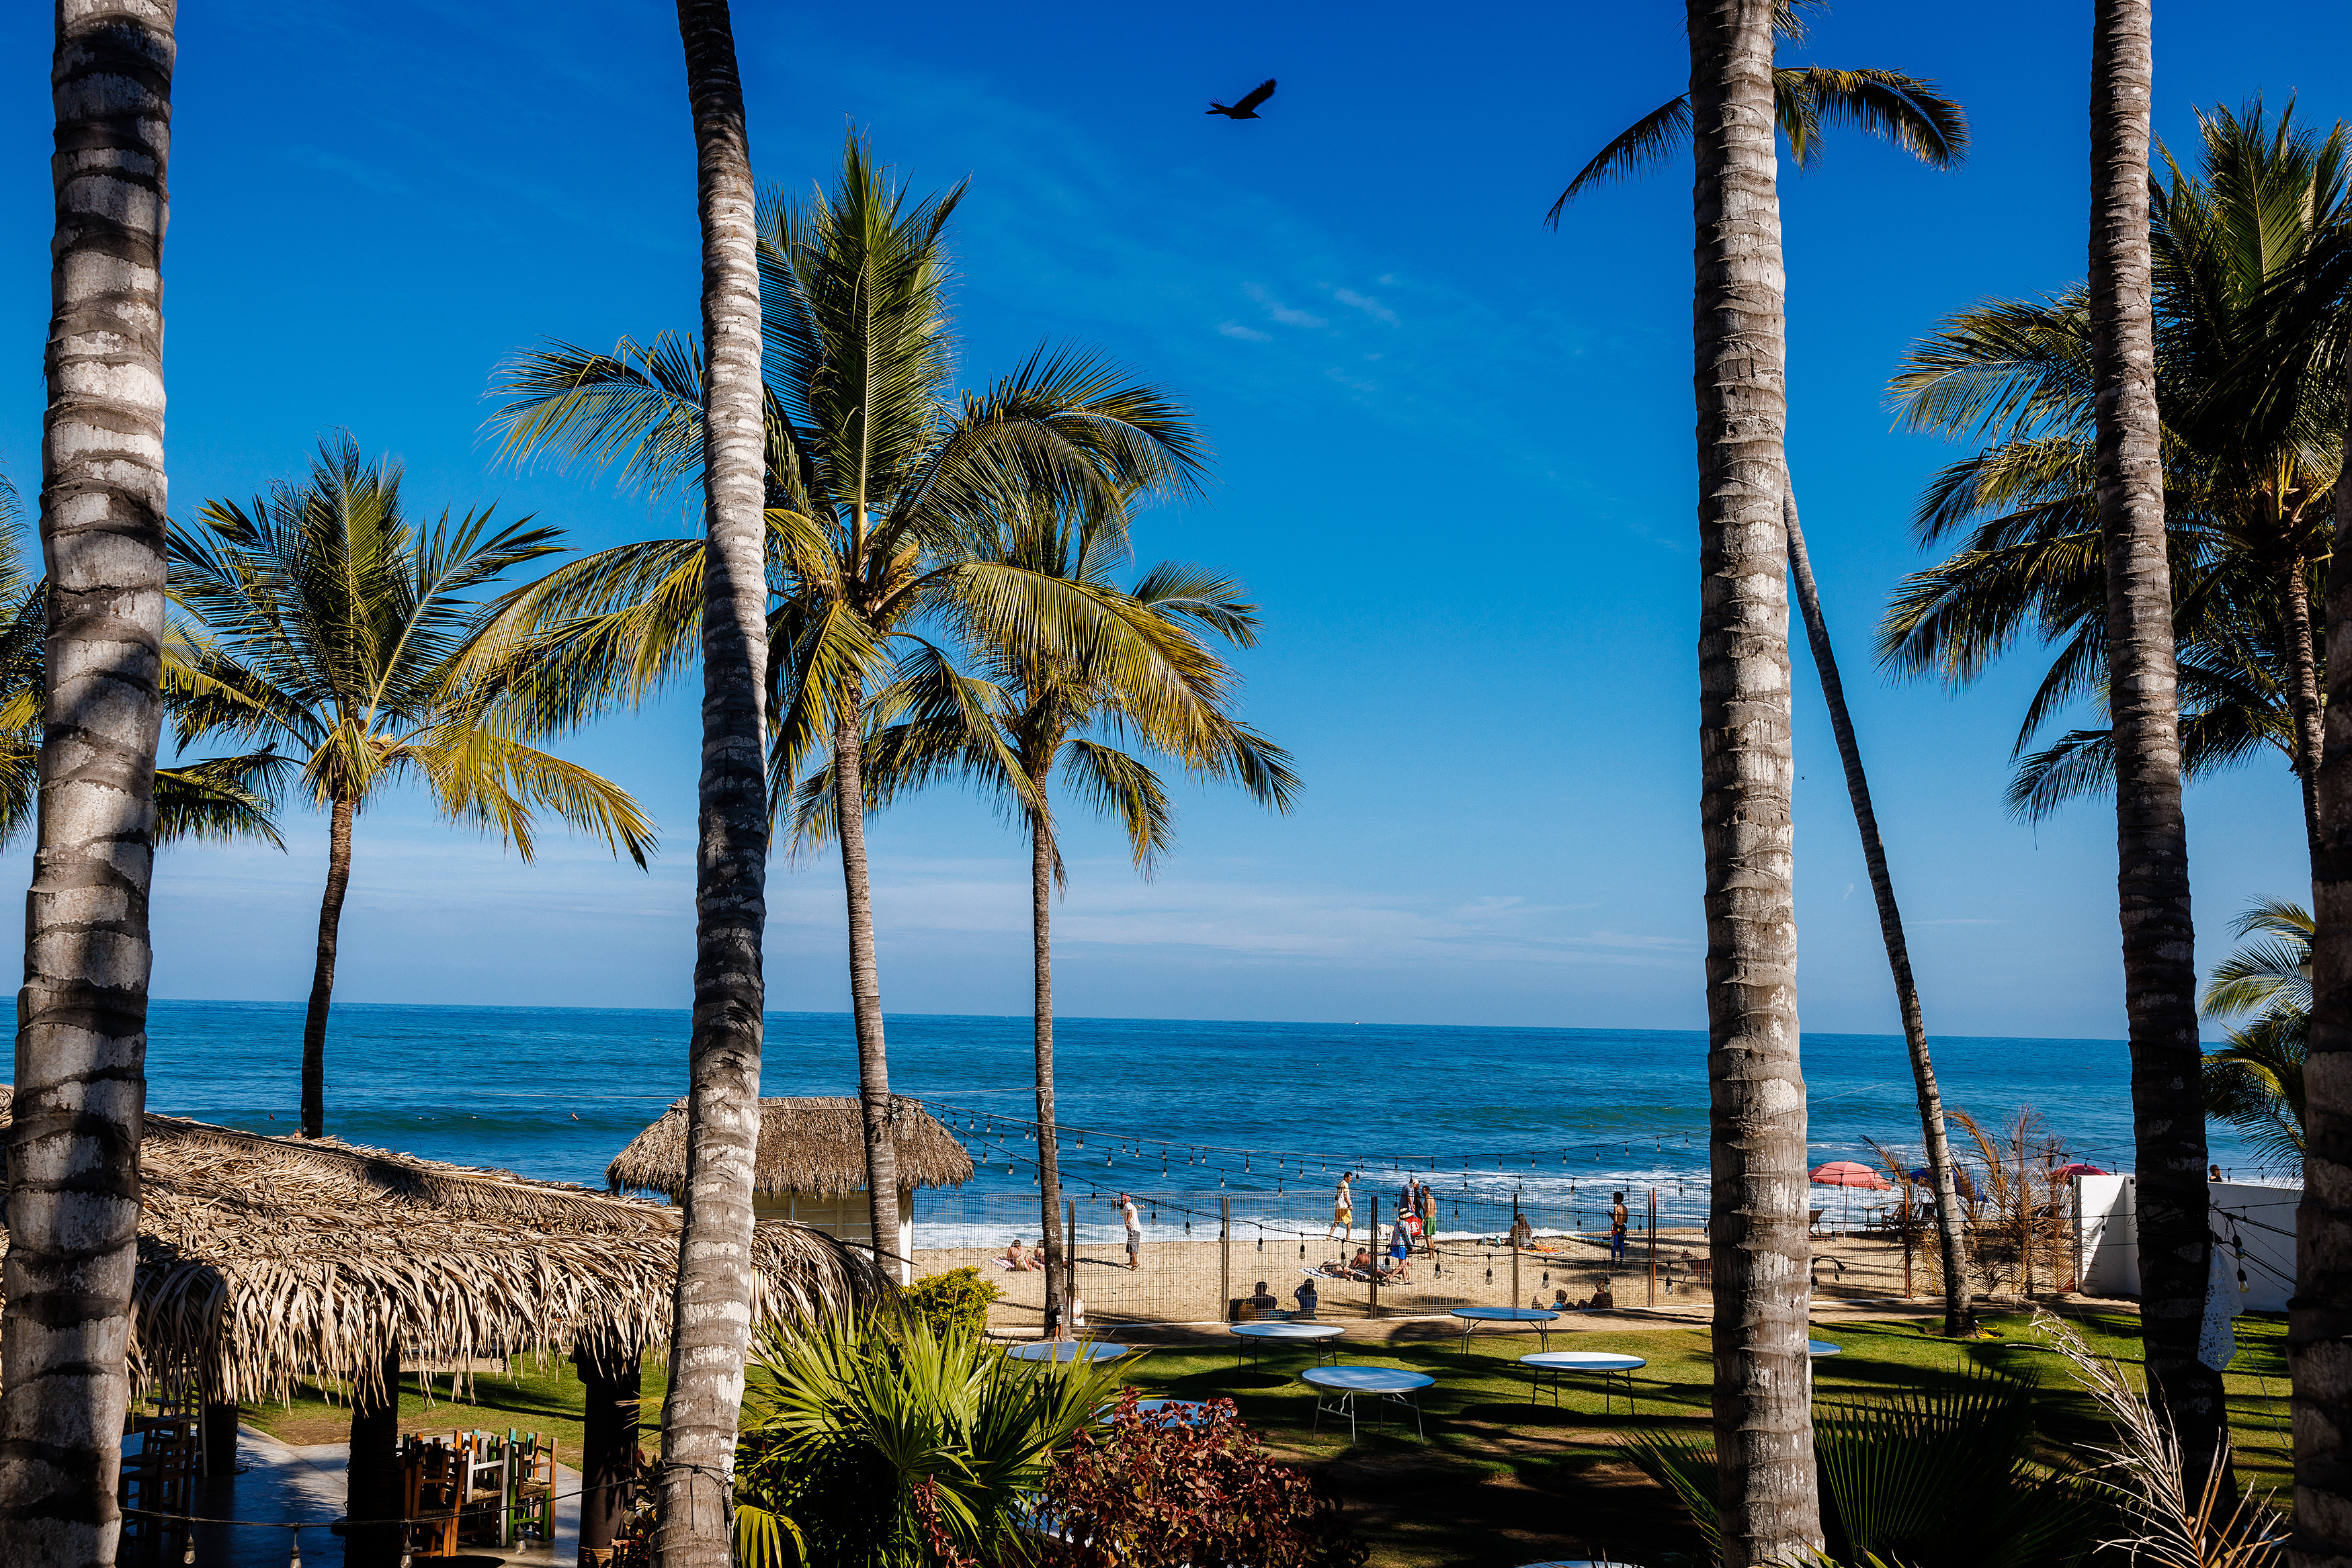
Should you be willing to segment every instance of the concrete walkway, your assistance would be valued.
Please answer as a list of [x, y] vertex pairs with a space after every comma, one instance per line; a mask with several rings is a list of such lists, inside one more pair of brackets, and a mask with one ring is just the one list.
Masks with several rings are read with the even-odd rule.
[[[344, 1514], [348, 1444], [291, 1447], [251, 1427], [239, 1428], [236, 1476], [205, 1479], [195, 1483], [196, 1517], [256, 1522], [197, 1525], [194, 1534], [194, 1561], [199, 1568], [288, 1568], [298, 1534], [302, 1568], [344, 1568], [343, 1541], [324, 1526]], [[471, 1548], [467, 1557], [439, 1560], [453, 1565], [513, 1563], [519, 1568], [547, 1568], [576, 1563], [581, 1479], [576, 1470], [556, 1467], [555, 1539], [551, 1552], [534, 1543], [505, 1553], [490, 1548]], [[282, 1527], [281, 1522], [309, 1525], [298, 1531]]]

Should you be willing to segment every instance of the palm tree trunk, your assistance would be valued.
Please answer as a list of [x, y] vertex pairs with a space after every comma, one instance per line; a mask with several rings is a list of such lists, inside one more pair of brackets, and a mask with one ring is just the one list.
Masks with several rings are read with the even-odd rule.
[[1776, 189], [1771, 0], [1687, 0], [1695, 153], [1695, 349], [1701, 580], [1699, 659], [1709, 1048], [1715, 1433], [1719, 1461], [1721, 1552], [1725, 1568], [1784, 1563], [1822, 1544], [1808, 1396], [1807, 1109], [1799, 1058], [1792, 875], [1790, 694], [1787, 638], [1782, 269]]
[[1962, 1227], [1945, 1118], [1900, 913], [1893, 889], [1873, 803], [1804, 541], [1792, 486], [1783, 504], [1791, 573], [1838, 748], [1874, 896], [1912, 1069], [1930, 1176], [1937, 1199], [1937, 1235], [1944, 1285], [1946, 1335], [1954, 1338], [1974, 1331], [1965, 1271]]
[[707, 567], [702, 611], [703, 691], [697, 876], [697, 943], [690, 1043], [688, 1171], [657, 1481], [662, 1516], [655, 1544], [658, 1568], [728, 1568], [731, 1561], [728, 1499], [751, 1315], [752, 1186], [761, 1121], [765, 873], [769, 840], [763, 702], [767, 649], [760, 304], [753, 191], [742, 95], [727, 0], [677, 0], [695, 139], [703, 268], [702, 325], [708, 361], [704, 394]]
[[301, 1073], [300, 1135], [307, 1138], [323, 1137], [323, 1074], [324, 1051], [339, 948], [339, 927], [348, 887], [355, 804], [338, 799], [331, 805], [329, 870], [320, 913], [313, 979], [306, 1018]]
[[15, 1104], [5, 1137], [5, 1375], [0, 1383], [0, 1538], [12, 1568], [104, 1568], [114, 1562], [121, 1521], [117, 1501], [139, 1207], [150, 946], [149, 916], [167, 504], [160, 279], [175, 21], [173, 0], [60, 0], [56, 8], [53, 312], [47, 353], [40, 529], [50, 587], [37, 846], [26, 909], [26, 963], [14, 1056]]
[[1042, 772], [1033, 778], [1040, 805], [1029, 810], [1032, 846], [1034, 1040], [1042, 1246], [1045, 1253], [1045, 1314], [1048, 1325], [1058, 1325], [1063, 1304], [1061, 1270], [1064, 1266], [1055, 1088], [1051, 956], [1051, 904], [1055, 841], [1049, 808], [1044, 806], [1045, 781]]
[[2308, 563], [2298, 556], [2281, 570], [2281, 584], [2287, 617], [2287, 651], [2290, 664], [2289, 699], [2296, 731], [2296, 771], [2302, 789], [2308, 841], [2315, 873], [2319, 850], [2319, 815], [2317, 781], [2324, 754], [2324, 724], [2306, 572]]
[[852, 709], [836, 720], [834, 748], [838, 834], [845, 887], [851, 983], [872, 1233], [877, 1262], [895, 1271], [905, 1272], [900, 1252], [892, 1100], [888, 1085], [884, 1022], [879, 992], [864, 826], [863, 758], [858, 713]]
[[[2314, 870], [2313, 1012], [2305, 1069], [2304, 1183], [2296, 1217], [2296, 1287], [2288, 1305], [2288, 1343], [2294, 1471], [2294, 1525], [2289, 1561], [2296, 1568], [2344, 1568], [2352, 1563], [2352, 570], [2331, 562], [2326, 605], [2328, 694], [2326, 756], [2316, 781], [2320, 831]], [[2352, 540], [2352, 426], [2347, 426], [2344, 466], [2336, 489], [2336, 537]], [[2347, 396], [2352, 396], [2352, 349], [2344, 356]]]
[[2117, 778], [2118, 898], [2131, 1057], [2144, 1339], [2150, 1391], [2179, 1431], [2189, 1486], [2200, 1488], [2227, 1437], [2220, 1378], [2195, 1355], [2208, 1280], [2210, 1234], [2189, 876], [2180, 792], [2175, 654], [2154, 362], [2147, 164], [2152, 66], [2150, 0], [2096, 0], [2092, 66], [2092, 192], [2089, 277], [2096, 424], [2096, 492], [2105, 571], [2110, 686]]
[[[346, 1477], [346, 1520], [380, 1521], [400, 1517], [403, 1502], [398, 1455], [398, 1428], [401, 1364], [397, 1348], [385, 1353], [379, 1369], [381, 1383], [376, 1388], [354, 1391], [349, 1425]], [[345, 1568], [398, 1568], [404, 1554], [400, 1527], [372, 1524], [347, 1528], [343, 1541]]]

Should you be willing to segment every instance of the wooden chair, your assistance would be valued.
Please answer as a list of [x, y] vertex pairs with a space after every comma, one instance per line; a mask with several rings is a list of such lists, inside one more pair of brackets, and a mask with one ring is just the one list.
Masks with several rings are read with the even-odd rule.
[[534, 1536], [542, 1543], [551, 1542], [553, 1536], [551, 1504], [555, 1483], [553, 1446], [531, 1432], [520, 1434], [509, 1429], [505, 1445], [509, 1462], [506, 1537], [508, 1544], [525, 1535]]
[[446, 1557], [457, 1554], [461, 1475], [460, 1450], [439, 1439], [413, 1435], [403, 1440], [400, 1456], [404, 1517], [408, 1521], [408, 1554], [415, 1557]]

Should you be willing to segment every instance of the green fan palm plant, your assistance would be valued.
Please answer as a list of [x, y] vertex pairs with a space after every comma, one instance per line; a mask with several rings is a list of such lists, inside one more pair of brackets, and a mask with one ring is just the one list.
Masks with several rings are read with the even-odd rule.
[[[1162, 561], [1125, 591], [1113, 579], [1129, 556], [1124, 507], [1066, 509], [1035, 498], [1013, 510], [1001, 536], [1001, 559], [1084, 592], [1100, 607], [1110, 631], [1080, 647], [1055, 649], [970, 628], [972, 674], [959, 671], [934, 644], [917, 643], [871, 703], [863, 755], [868, 811], [947, 775], [968, 779], [1021, 822], [1030, 841], [1033, 939], [1033, 1032], [1047, 1319], [1057, 1322], [1063, 1293], [1053, 1025], [1051, 896], [1064, 879], [1053, 797], [1057, 768], [1066, 793], [1118, 820], [1137, 866], [1148, 875], [1173, 844], [1173, 811], [1163, 782], [1145, 755], [1161, 755], [1199, 778], [1233, 780], [1273, 810], [1288, 810], [1298, 784], [1286, 752], [1231, 714], [1236, 677], [1202, 639], [1213, 635], [1244, 647], [1255, 643], [1258, 615], [1231, 580], [1189, 566]], [[828, 840], [839, 817], [833, 771], [812, 773], [795, 800], [795, 828], [804, 842]]]
[[[1202, 453], [1182, 408], [1088, 353], [1042, 350], [982, 392], [953, 393], [946, 230], [962, 191], [912, 202], [853, 136], [833, 190], [797, 204], [772, 194], [761, 210], [770, 612], [769, 789], [781, 801], [814, 758], [825, 754], [834, 771], [874, 1246], [887, 1257], [900, 1253], [887, 1057], [864, 827], [863, 716], [868, 694], [889, 679], [897, 653], [934, 628], [1043, 649], [1082, 650], [1123, 633], [1092, 594], [1003, 559], [992, 545], [995, 517], [1033, 496], [1076, 507], [1111, 506], [1132, 488], [1181, 493], [1195, 483]], [[691, 658], [703, 555], [700, 540], [663, 538], [608, 550], [562, 569], [508, 604], [509, 623], [545, 650], [554, 678], [540, 695], [553, 719], [648, 695]], [[700, 356], [692, 343], [667, 338], [601, 354], [561, 344], [519, 356], [501, 382], [508, 450], [621, 463], [630, 478], [658, 491], [697, 474], [701, 465]]]
[[[2352, 211], [2345, 127], [2318, 135], [2294, 124], [2292, 105], [2272, 120], [2258, 98], [2242, 110], [2200, 113], [2201, 171], [2191, 174], [2167, 151], [2150, 193], [2158, 405], [2166, 416], [2159, 448], [2179, 670], [2182, 772], [2191, 778], [2277, 748], [2303, 784], [2307, 830], [2315, 826], [2323, 673], [2310, 602], [2333, 549], [2330, 499], [2342, 456], [2344, 390], [2327, 377], [2304, 376], [2283, 410], [2273, 389], [2240, 373], [2275, 331], [2277, 287]], [[2055, 644], [2056, 653], [2021, 724], [2010, 805], [2029, 819], [2114, 783], [2113, 731], [2084, 727], [2031, 751], [2034, 737], [2073, 701], [2104, 701], [2107, 687], [2105, 555], [2097, 521], [2092, 320], [2086, 289], [2078, 287], [2045, 299], [1990, 301], [1958, 314], [1909, 352], [1891, 388], [1909, 426], [1987, 444], [1939, 473], [1919, 499], [1915, 526], [1923, 543], [1966, 535], [1955, 555], [1905, 581], [1881, 626], [1880, 653], [1895, 669], [1966, 685], [2027, 637]]]
[[[1955, 1196], [1948, 1134], [1905, 933], [1868, 782], [1800, 521], [1792, 481], [1783, 507], [1791, 578], [1840, 756], [1879, 918], [1913, 1073], [1932, 1189], [1937, 1195], [1937, 1233], [1945, 1281], [1945, 1333], [1955, 1338], [1973, 1331], [1973, 1316], [1960, 1266], [1967, 1249]], [[1964, 157], [1968, 132], [1964, 110], [1928, 82], [1899, 72], [1775, 67], [1773, 79], [1776, 124], [1801, 172], [1819, 163], [1826, 127], [1847, 123], [1893, 141], [1932, 168], [1951, 169]], [[1655, 162], [1689, 139], [1688, 95], [1675, 99], [1624, 132], [1587, 164], [1556, 203], [1547, 221], [1556, 225], [1567, 204], [1586, 187]], [[1776, 45], [1801, 42], [1806, 32], [1796, 5], [1784, 3], [1774, 11]]]
[[1017, 1363], [969, 1330], [938, 1333], [919, 1319], [867, 1314], [770, 1324], [759, 1330], [746, 1370], [743, 1439], [734, 1475], [738, 1501], [792, 1521], [814, 1561], [854, 1568], [898, 1568], [931, 1561], [924, 1536], [934, 1528], [968, 1559], [990, 1563], [1025, 1561], [1021, 1535], [1055, 1451], [1097, 1418], [1115, 1398], [1125, 1364]]
[[2208, 1113], [2230, 1123], [2257, 1148], [2265, 1166], [2301, 1179], [2305, 1149], [2305, 1065], [2311, 1032], [2313, 947], [2316, 925], [2308, 909], [2289, 901], [2263, 900], [2241, 914], [2232, 930], [2243, 944], [2213, 968], [2200, 999], [2203, 1016], [2211, 1020], [2246, 1019], [2230, 1034], [2229, 1044], [2203, 1055], [2203, 1088]]
[[625, 791], [593, 773], [528, 743], [535, 727], [511, 694], [525, 683], [524, 653], [489, 637], [495, 608], [475, 595], [510, 569], [559, 549], [557, 530], [518, 523], [494, 529], [488, 511], [419, 528], [404, 516], [396, 465], [365, 462], [350, 437], [322, 446], [305, 483], [280, 482], [247, 506], [215, 500], [170, 538], [173, 596], [193, 616], [184, 660], [165, 668], [185, 740], [218, 734], [277, 745], [300, 763], [303, 782], [331, 818], [330, 855], [303, 1047], [301, 1134], [323, 1135], [325, 1039], [356, 815], [394, 782], [421, 782], [446, 816], [499, 832], [528, 861], [534, 852], [536, 811], [548, 810], [643, 865], [654, 844], [654, 827]]

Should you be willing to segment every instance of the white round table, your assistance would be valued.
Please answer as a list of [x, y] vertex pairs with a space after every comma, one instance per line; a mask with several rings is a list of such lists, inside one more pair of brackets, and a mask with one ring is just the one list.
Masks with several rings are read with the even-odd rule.
[[1461, 1347], [1465, 1357], [1471, 1333], [1480, 1322], [1529, 1323], [1534, 1325], [1539, 1336], [1539, 1344], [1548, 1351], [1549, 1325], [1559, 1318], [1559, 1312], [1549, 1309], [1487, 1307], [1458, 1307], [1451, 1310], [1449, 1315], [1463, 1322]]
[[[1286, 1342], [1314, 1343], [1339, 1340], [1344, 1333], [1342, 1324], [1286, 1320], [1230, 1323], [1228, 1332], [1241, 1343], [1237, 1349], [1237, 1366], [1245, 1349], [1253, 1360], [1270, 1343]], [[1336, 1359], [1336, 1349], [1325, 1352], [1320, 1359]]]
[[1015, 1345], [1007, 1352], [1009, 1357], [1022, 1361], [1067, 1363], [1117, 1358], [1130, 1354], [1130, 1347], [1108, 1342], [1087, 1341], [1036, 1341]]
[[1326, 1410], [1347, 1416], [1350, 1428], [1350, 1446], [1357, 1440], [1355, 1399], [1360, 1396], [1402, 1404], [1414, 1412], [1417, 1435], [1426, 1441], [1415, 1392], [1434, 1383], [1433, 1377], [1400, 1368], [1381, 1366], [1317, 1366], [1307, 1368], [1300, 1377], [1318, 1391], [1314, 1430], [1319, 1430], [1319, 1417]]
[[1832, 1356], [1842, 1354], [1842, 1346], [1828, 1342], [1808, 1339], [1808, 1355], [1814, 1358]]
[[1608, 1409], [1612, 1379], [1621, 1379], [1627, 1392], [1629, 1415], [1633, 1409], [1633, 1372], [1646, 1365], [1645, 1358], [1629, 1354], [1592, 1352], [1538, 1353], [1520, 1357], [1520, 1364], [1532, 1369], [1530, 1404], [1549, 1375], [1557, 1407], [1559, 1402], [1560, 1375], [1569, 1373], [1589, 1373], [1600, 1375], [1604, 1394], [1604, 1414]]

